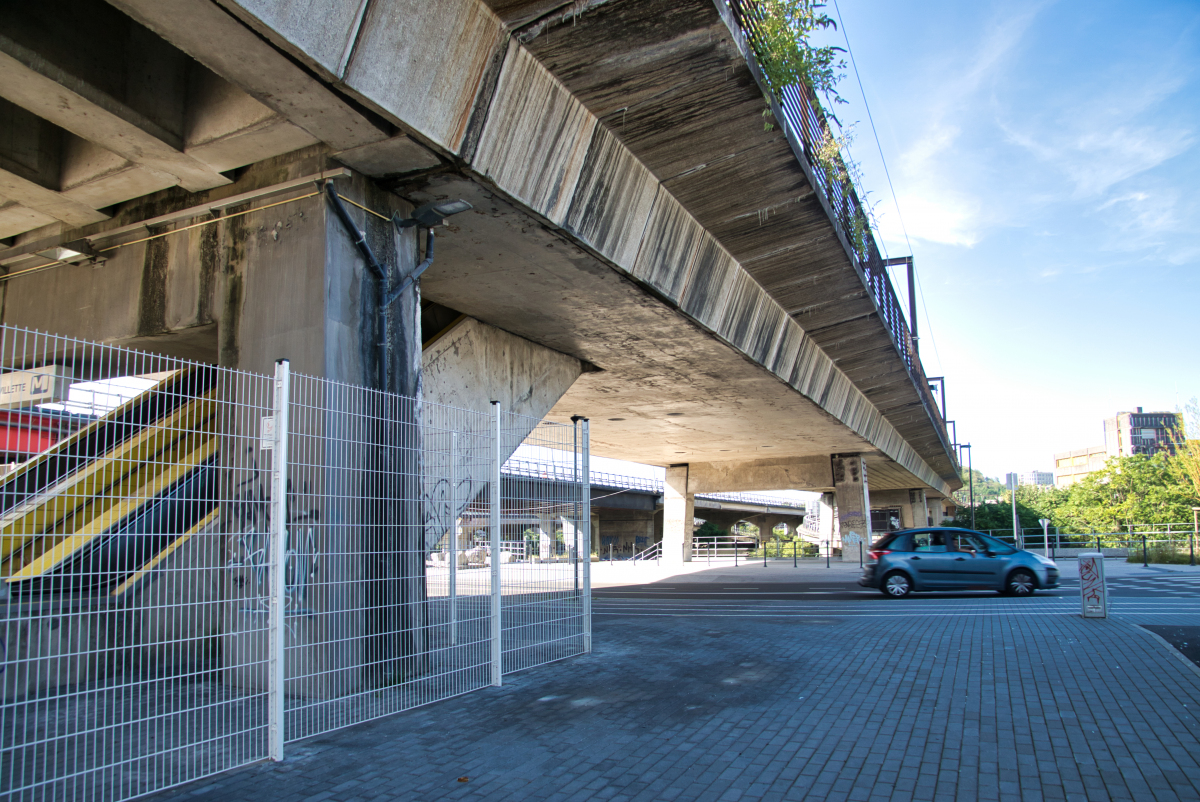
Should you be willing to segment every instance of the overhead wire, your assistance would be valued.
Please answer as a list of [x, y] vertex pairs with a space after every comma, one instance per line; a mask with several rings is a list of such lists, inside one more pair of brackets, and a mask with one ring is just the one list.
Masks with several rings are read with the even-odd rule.
[[[856, 80], [881, 161], [896, 212], [910, 256], [914, 251], [903, 218], [894, 186], [865, 92], [837, 0], [833, 0], [833, 5], [839, 26]], [[929, 339], [933, 347], [935, 357], [941, 367], [941, 362], [921, 284], [919, 272], [914, 268], [915, 281], [922, 308], [926, 315], [925, 328]], [[885, 256], [887, 255], [886, 244], [884, 244]]]

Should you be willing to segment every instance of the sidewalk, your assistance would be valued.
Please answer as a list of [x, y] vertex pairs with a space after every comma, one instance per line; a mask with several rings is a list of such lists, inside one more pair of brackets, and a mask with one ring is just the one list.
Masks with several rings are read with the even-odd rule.
[[[596, 615], [594, 654], [508, 677], [503, 685], [289, 746], [284, 763], [253, 766], [154, 797], [217, 802], [403, 800], [721, 800], [1144, 800], [1200, 799], [1200, 674], [1142, 629], [1119, 617], [1094, 621], [1032, 605], [1021, 614], [993, 615], [989, 610], [1017, 610], [1011, 600], [981, 596], [960, 614], [931, 614], [915, 603], [912, 615], [873, 616], [864, 602], [822, 603], [821, 614], [802, 617], [763, 616], [759, 605], [687, 602], [688, 618], [670, 615], [671, 602], [641, 601], [639, 607], [662, 604], [663, 616]], [[758, 566], [763, 578], [797, 569]]]

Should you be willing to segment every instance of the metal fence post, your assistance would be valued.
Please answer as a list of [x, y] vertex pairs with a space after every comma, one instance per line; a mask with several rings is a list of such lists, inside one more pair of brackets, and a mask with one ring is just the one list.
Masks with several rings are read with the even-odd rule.
[[288, 360], [278, 360], [276, 364], [274, 387], [274, 435], [272, 463], [272, 490], [270, 506], [270, 552], [268, 694], [268, 750], [271, 761], [282, 761], [284, 756], [285, 726], [285, 708], [284, 699], [286, 672], [285, 614], [287, 530], [288, 419], [290, 395], [290, 364]]
[[502, 456], [501, 431], [501, 411], [499, 402], [492, 402], [494, 414], [493, 470], [491, 480], [492, 485], [489, 536], [491, 599], [490, 608], [490, 640], [491, 684], [499, 687], [502, 683], [502, 625], [501, 618], [502, 596], [500, 562], [502, 486], [501, 474]]
[[794, 568], [798, 567], [797, 552], [797, 545], [796, 540], [793, 540], [793, 566]]
[[592, 650], [592, 620], [590, 567], [591, 525], [590, 454], [590, 428], [588, 419], [584, 417], [581, 421], [582, 471], [583, 484], [582, 521], [583, 525], [579, 530], [586, 546], [583, 550], [584, 555], [583, 572], [583, 629], [584, 651], [589, 654]]
[[456, 492], [458, 483], [457, 466], [458, 442], [458, 433], [452, 431], [450, 449], [449, 493], [450, 511], [450, 534], [448, 589], [450, 637], [450, 645], [457, 645], [457, 601], [458, 525], [458, 516]]
[[1143, 567], [1148, 567], [1147, 540], [1146, 535], [1142, 535], [1143, 557]]

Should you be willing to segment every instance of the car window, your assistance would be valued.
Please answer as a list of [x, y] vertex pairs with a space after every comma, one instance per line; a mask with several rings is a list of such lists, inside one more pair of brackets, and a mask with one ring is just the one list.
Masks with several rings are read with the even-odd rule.
[[945, 532], [917, 532], [912, 534], [912, 538], [913, 546], [912, 551], [917, 552], [945, 552], [949, 549], [947, 544], [948, 538]]
[[905, 552], [912, 551], [911, 538], [909, 535], [896, 535], [891, 540], [886, 547], [892, 551], [901, 552]]
[[886, 534], [873, 543], [870, 548], [877, 551], [889, 548], [896, 548], [892, 541], [898, 540], [896, 534]]
[[982, 554], [989, 550], [988, 546], [981, 537], [972, 533], [958, 533], [957, 539], [958, 550], [978, 554]]
[[975, 535], [983, 540], [986, 545], [987, 549], [997, 554], [1013, 554], [1017, 549], [995, 538], [985, 535]]

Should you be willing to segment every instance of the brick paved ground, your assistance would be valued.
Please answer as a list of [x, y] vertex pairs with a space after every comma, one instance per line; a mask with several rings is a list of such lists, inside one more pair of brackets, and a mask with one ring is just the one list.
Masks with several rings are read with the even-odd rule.
[[[507, 684], [289, 746], [287, 761], [244, 768], [159, 795], [156, 800], [284, 801], [357, 800], [716, 800], [1200, 799], [1200, 673], [1133, 622], [1165, 619], [1146, 607], [1100, 622], [1077, 618], [1077, 599], [883, 600], [838, 603], [597, 600], [595, 653], [506, 678]], [[1180, 625], [1200, 623], [1200, 603], [1165, 600], [1167, 618]]]

